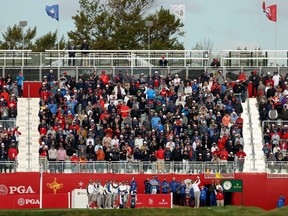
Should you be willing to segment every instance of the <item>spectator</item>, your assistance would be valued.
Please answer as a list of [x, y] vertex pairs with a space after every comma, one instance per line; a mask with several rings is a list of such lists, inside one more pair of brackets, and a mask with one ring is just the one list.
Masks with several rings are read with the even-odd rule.
[[76, 45], [75, 47], [74, 42], [72, 39], [69, 43], [68, 48], [68, 54], [69, 58], [68, 62], [68, 66], [75, 66], [75, 54], [76, 54], [74, 50], [76, 50]]
[[285, 198], [281, 193], [280, 196], [277, 202], [277, 208], [280, 208], [284, 206], [285, 205], [284, 201], [285, 203]]
[[214, 68], [216, 68], [220, 67], [220, 61], [219, 63], [218, 58], [213, 58], [213, 61], [212, 61], [210, 66]]
[[88, 58], [89, 54], [88, 49], [89, 51], [89, 46], [86, 39], [84, 39], [80, 49], [82, 50], [82, 59], [83, 57], [82, 62], [82, 66], [89, 66], [89, 62]]
[[165, 57], [165, 55], [162, 55], [161, 59], [159, 61], [159, 66], [162, 67], [167, 67], [168, 65], [168, 61]]
[[19, 72], [17, 76], [16, 77], [18, 92], [18, 97], [23, 97], [24, 80], [24, 77], [22, 72]]
[[0, 172], [2, 173], [6, 173], [7, 167], [8, 157], [8, 153], [5, 148], [5, 144], [3, 143], [1, 143], [0, 156]]

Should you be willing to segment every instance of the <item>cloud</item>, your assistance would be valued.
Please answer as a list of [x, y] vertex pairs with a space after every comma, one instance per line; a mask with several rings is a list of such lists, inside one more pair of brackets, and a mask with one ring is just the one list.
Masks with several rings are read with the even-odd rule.
[[76, 15], [78, 9], [79, 11], [80, 7], [79, 2], [80, 1], [74, 0], [72, 4], [71, 0], [67, 1], [68, 0], [64, 1], [59, 1], [60, 15], [60, 19], [63, 20], [71, 20], [71, 17], [75, 15]]

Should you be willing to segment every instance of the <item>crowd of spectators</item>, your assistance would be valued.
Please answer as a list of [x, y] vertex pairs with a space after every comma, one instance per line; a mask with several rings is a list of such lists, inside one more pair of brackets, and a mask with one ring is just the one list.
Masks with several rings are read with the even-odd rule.
[[15, 82], [9, 73], [6, 78], [0, 78], [0, 145], [1, 143], [0, 150], [0, 173], [13, 172], [16, 170], [18, 150], [19, 137], [22, 133], [17, 129], [20, 127], [15, 127], [16, 120], [17, 114], [17, 107], [18, 97], [21, 97], [22, 91], [17, 87], [23, 82], [24, 78], [21, 72], [17, 75]]
[[[258, 88], [254, 88], [257, 93], [257, 98], [259, 105], [260, 121], [266, 121], [263, 125], [263, 136], [264, 144], [262, 149], [264, 154], [269, 162], [284, 161], [288, 161], [287, 145], [288, 137], [288, 122], [284, 122], [288, 120], [288, 96], [287, 81], [286, 76], [280, 74], [276, 71], [273, 75], [269, 72], [261, 77], [254, 75], [255, 79], [257, 80]], [[269, 167], [273, 173], [276, 169], [279, 173], [283, 168], [288, 169], [287, 165], [279, 163], [277, 164], [270, 163]]]
[[[151, 76], [142, 73], [136, 78], [127, 71], [119, 71], [115, 77], [109, 77], [105, 71], [94, 71], [86, 80], [81, 73], [76, 83], [76, 77], [72, 77], [65, 71], [57, 81], [52, 70], [43, 78], [42, 86], [39, 90], [40, 102], [39, 116], [40, 122], [38, 129], [40, 136], [39, 142], [40, 146], [39, 153], [40, 157], [53, 161], [66, 161], [72, 158], [74, 162], [86, 163], [90, 161], [111, 161], [156, 163], [161, 166], [172, 161], [187, 164], [191, 161], [205, 162], [210, 161], [217, 163], [221, 162], [234, 161], [236, 157], [243, 161], [246, 154], [242, 151], [244, 146], [242, 133], [243, 121], [241, 114], [243, 110], [241, 102], [245, 100], [248, 80], [244, 73], [240, 73], [235, 85], [219, 71], [210, 74], [205, 71], [198, 79], [180, 78], [178, 74], [163, 76], [155, 70]], [[188, 165], [186, 172], [190, 172]]]

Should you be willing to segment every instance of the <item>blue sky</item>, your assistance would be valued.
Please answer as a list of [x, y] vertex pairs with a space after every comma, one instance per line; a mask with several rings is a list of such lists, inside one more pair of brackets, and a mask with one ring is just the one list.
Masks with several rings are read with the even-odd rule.
[[[186, 37], [181, 39], [185, 44], [185, 49], [191, 49], [198, 41], [209, 40], [214, 44], [213, 51], [232, 49], [248, 47], [250, 50], [259, 47], [266, 50], [275, 49], [275, 31], [277, 40], [276, 49], [283, 50], [288, 49], [288, 0], [270, 0], [266, 1], [266, 6], [273, 4], [278, 4], [278, 20], [277, 24], [268, 20], [262, 11], [262, 0], [167, 0], [159, 0], [159, 3], [155, 6], [155, 10], [161, 6], [168, 8], [172, 4], [186, 4], [186, 17], [185, 26], [183, 29], [186, 33]], [[73, 21], [71, 17], [76, 14], [79, 4], [78, 0], [1, 0], [0, 17], [0, 31], [5, 32], [8, 26], [12, 26], [19, 23], [20, 20], [27, 20], [29, 27], [37, 27], [38, 37], [50, 31], [56, 31], [59, 22], [47, 16], [45, 9], [45, 5], [59, 4], [60, 10], [60, 20], [59, 25], [60, 33], [67, 38], [66, 32], [75, 29]]]

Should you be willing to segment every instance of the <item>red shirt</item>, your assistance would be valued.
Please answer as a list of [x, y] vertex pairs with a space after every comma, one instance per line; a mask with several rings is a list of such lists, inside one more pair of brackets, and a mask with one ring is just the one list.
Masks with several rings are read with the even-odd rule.
[[221, 160], [227, 160], [228, 158], [228, 152], [226, 150], [222, 150], [220, 154], [221, 158]]
[[224, 195], [223, 192], [217, 191], [217, 195], [216, 196], [217, 200], [223, 200], [224, 199]]
[[102, 74], [100, 77], [101, 81], [102, 79], [103, 85], [104, 85], [108, 84], [109, 78], [110, 77], [106, 74]]
[[238, 151], [236, 154], [236, 155], [238, 158], [239, 159], [244, 159], [246, 155], [247, 154], [243, 151]]
[[8, 155], [9, 159], [14, 160], [15, 160], [18, 154], [18, 150], [15, 148], [10, 148], [8, 151]]
[[162, 149], [163, 150], [158, 149], [160, 150], [156, 151], [156, 155], [157, 159], [164, 159], [164, 150]]

